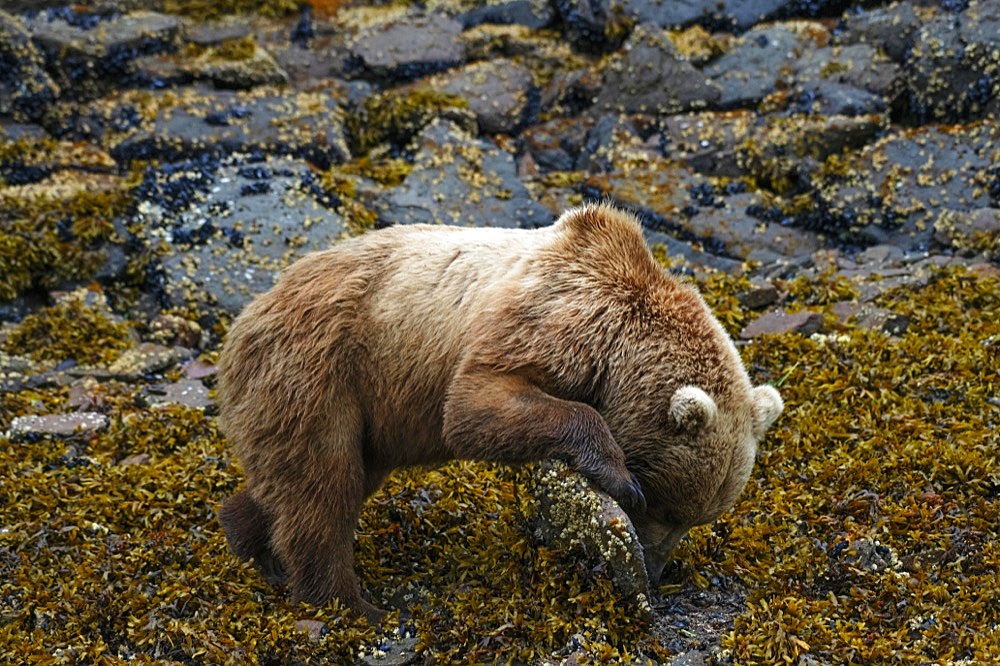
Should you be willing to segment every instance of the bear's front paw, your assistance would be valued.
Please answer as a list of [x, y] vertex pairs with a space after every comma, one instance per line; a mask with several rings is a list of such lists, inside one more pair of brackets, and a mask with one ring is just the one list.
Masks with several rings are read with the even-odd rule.
[[607, 475], [599, 479], [595, 479], [600, 487], [618, 503], [627, 513], [634, 514], [646, 513], [647, 503], [639, 481], [635, 475], [628, 471], [624, 474]]

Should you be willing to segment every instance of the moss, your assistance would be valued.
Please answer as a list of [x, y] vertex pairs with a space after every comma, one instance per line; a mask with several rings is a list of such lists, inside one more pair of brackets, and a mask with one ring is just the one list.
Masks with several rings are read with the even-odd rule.
[[89, 280], [107, 260], [106, 243], [122, 243], [114, 225], [115, 218], [125, 214], [132, 203], [132, 196], [125, 184], [120, 189], [91, 191], [82, 189], [65, 198], [57, 192], [26, 196], [19, 196], [10, 192], [0, 192], [0, 218], [4, 223], [0, 233], [0, 273], [6, 277], [0, 284], [0, 301], [12, 299], [28, 287], [52, 288], [68, 280]]
[[163, 5], [164, 12], [196, 17], [200, 20], [212, 19], [231, 14], [257, 14], [268, 17], [280, 17], [292, 15], [297, 12], [300, 4], [299, 0], [222, 0], [217, 2], [212, 0], [164, 0]]
[[85, 293], [81, 291], [52, 306], [43, 308], [25, 317], [22, 322], [11, 330], [2, 345], [5, 352], [27, 356], [39, 361], [58, 361], [72, 359], [82, 364], [108, 363], [116, 358], [120, 352], [133, 345], [132, 326], [127, 322], [117, 322], [112, 320], [104, 309], [87, 304]]
[[374, 95], [366, 100], [363, 111], [348, 117], [347, 128], [353, 140], [353, 153], [365, 156], [375, 147], [387, 144], [398, 149], [404, 148], [421, 129], [447, 109], [468, 109], [467, 101], [459, 96], [424, 89], [408, 92], [387, 92]]

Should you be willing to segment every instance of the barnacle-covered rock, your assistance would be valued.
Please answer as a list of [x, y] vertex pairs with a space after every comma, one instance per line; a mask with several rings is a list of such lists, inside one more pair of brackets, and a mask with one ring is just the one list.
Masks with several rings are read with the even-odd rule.
[[0, 84], [0, 114], [11, 114], [19, 120], [39, 120], [45, 116], [50, 106], [61, 95], [61, 90], [44, 69], [44, 58], [33, 43], [30, 35], [21, 20], [0, 10]]
[[544, 542], [558, 548], [568, 549], [582, 543], [584, 551], [597, 562], [596, 566], [607, 567], [619, 593], [648, 617], [652, 612], [649, 582], [646, 571], [642, 547], [627, 515], [609, 496], [593, 487], [588, 481], [557, 460], [540, 464], [534, 473], [535, 493], [538, 504], [536, 532]]

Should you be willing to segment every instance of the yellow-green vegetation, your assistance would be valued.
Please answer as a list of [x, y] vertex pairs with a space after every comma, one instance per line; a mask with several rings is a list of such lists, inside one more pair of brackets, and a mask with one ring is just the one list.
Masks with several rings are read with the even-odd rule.
[[27, 316], [9, 332], [2, 344], [3, 351], [12, 354], [25, 355], [37, 361], [60, 361], [71, 359], [83, 364], [107, 363], [113, 361], [120, 352], [134, 345], [133, 326], [128, 321], [114, 321], [106, 310], [87, 304], [84, 290], [73, 294], [52, 306], [42, 308], [36, 312]]
[[385, 145], [403, 148], [426, 125], [447, 109], [468, 109], [467, 101], [459, 96], [423, 89], [408, 92], [392, 91], [376, 94], [367, 99], [361, 112], [348, 117], [346, 125], [354, 143], [353, 152], [358, 155], [365, 155], [374, 148]]
[[200, 20], [212, 19], [231, 14], [256, 14], [267, 17], [281, 17], [291, 15], [298, 11], [301, 2], [296, 0], [163, 0], [163, 10], [168, 13], [178, 14], [196, 17]]
[[[717, 580], [739, 581], [748, 593], [747, 606], [720, 641], [733, 663], [993, 663], [1000, 659], [1000, 606], [997, 504], [1000, 488], [997, 424], [1000, 419], [1000, 281], [955, 269], [928, 274], [924, 284], [887, 291], [875, 304], [909, 318], [909, 328], [898, 338], [844, 324], [811, 339], [794, 334], [765, 337], [741, 348], [755, 381], [780, 383], [787, 411], [760, 447], [760, 459], [740, 503], [713, 525], [698, 527], [678, 548], [682, 581], [663, 588], [666, 594], [688, 594]], [[213, 417], [189, 408], [144, 409], [136, 396], [143, 387], [112, 382], [102, 385], [109, 430], [71, 440], [0, 441], [0, 653], [28, 662], [348, 663], [380, 638], [337, 608], [299, 607], [228, 553], [214, 509], [241, 481]], [[409, 607], [424, 658], [437, 663], [537, 662], [549, 654], [568, 655], [567, 643], [587, 649], [594, 663], [632, 663], [635, 657], [669, 661], [655, 627], [636, 621], [602, 570], [580, 553], [539, 547], [530, 537], [531, 475], [504, 467], [457, 462], [441, 469], [398, 472], [367, 505], [359, 527], [356, 550], [362, 583], [375, 603]], [[715, 275], [700, 284], [726, 327], [733, 333], [754, 317], [738, 304], [747, 279]], [[0, 415], [71, 411], [65, 386], [0, 393]], [[854, 294], [850, 284], [829, 275], [814, 282], [801, 278], [781, 284], [794, 301], [825, 312], [831, 302]], [[314, 640], [296, 622], [319, 619], [326, 631]], [[123, 464], [141, 453], [149, 457], [138, 464]]]
[[79, 189], [67, 198], [47, 192], [24, 196], [0, 189], [0, 276], [0, 301], [9, 300], [31, 286], [49, 288], [69, 280], [90, 278], [107, 260], [107, 248], [103, 246], [109, 242], [122, 242], [115, 230], [113, 220], [127, 211], [132, 202], [131, 193], [124, 186], [120, 189], [100, 190]]

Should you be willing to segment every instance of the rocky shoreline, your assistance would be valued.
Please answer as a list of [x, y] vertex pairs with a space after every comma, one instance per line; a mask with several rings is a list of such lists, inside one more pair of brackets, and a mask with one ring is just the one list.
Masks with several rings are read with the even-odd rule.
[[[214, 428], [213, 363], [229, 320], [298, 256], [370, 229], [417, 222], [530, 228], [550, 224], [564, 208], [603, 198], [638, 212], [651, 245], [667, 269], [696, 281], [749, 358], [757, 380], [800, 382], [804, 401], [843, 381], [855, 361], [873, 348], [904, 350], [914, 337], [978, 335], [983, 368], [942, 359], [933, 392], [968, 383], [966, 411], [938, 419], [982, 424], [978, 441], [995, 441], [996, 375], [996, 294], [1000, 261], [1000, 3], [994, 0], [903, 3], [784, 0], [649, 3], [644, 0], [435, 0], [424, 4], [131, 2], [25, 3], [9, 0], [0, 2], [0, 441], [8, 449], [0, 495], [28, 503], [0, 511], [0, 572], [12, 582], [26, 577], [26, 534], [32, 530], [50, 563], [85, 527], [64, 516], [65, 499], [35, 511], [26, 497], [51, 483], [77, 489], [154, 478], [200, 505], [179, 533], [161, 520], [152, 532], [129, 521], [91, 532], [109, 553], [130, 529], [140, 529], [147, 558], [157, 538], [213, 564], [215, 593], [235, 604], [279, 605], [244, 572], [232, 581], [211, 508], [239, 479]], [[540, 539], [555, 552], [579, 547], [602, 562], [590, 575], [575, 570], [578, 600], [632, 599], [616, 611], [562, 611], [560, 628], [547, 630], [542, 611], [504, 611], [534, 619], [474, 625], [477, 636], [431, 636], [447, 622], [427, 606], [402, 644], [397, 664], [510, 657], [519, 663], [591, 663], [604, 660], [745, 663], [791, 655], [811, 663], [836, 663], [845, 653], [800, 638], [772, 651], [740, 638], [741, 627], [803, 634], [758, 605], [775, 594], [722, 545], [742, 524], [738, 515], [692, 538], [669, 580], [647, 600], [643, 577], [582, 537]], [[13, 582], [0, 590], [0, 635], [80, 661], [112, 644], [111, 655], [197, 660], [199, 654], [286, 662], [356, 652], [376, 640], [335, 613], [313, 617], [282, 606], [280, 639], [263, 639], [263, 631], [163, 623], [163, 606], [136, 613], [154, 628], [129, 638], [118, 621], [93, 620], [81, 647], [61, 643], [46, 614], [57, 584], [26, 591]], [[376, 514], [461, 521], [462, 511], [425, 498], [419, 476], [404, 476], [373, 511], [366, 549], [380, 533]], [[486, 497], [434, 481], [492, 516], [523, 485], [544, 494], [550, 474], [458, 468], [456, 477], [497, 479]], [[890, 556], [874, 548], [875, 532], [837, 528], [853, 559], [829, 566], [838, 573]], [[794, 394], [772, 457], [810, 441]], [[974, 495], [996, 506], [996, 458], [986, 452]], [[824, 380], [801, 375], [821, 349], [844, 355]], [[512, 513], [503, 534], [537, 544], [540, 532]], [[923, 309], [948, 308], [943, 283], [964, 299], [935, 325]], [[461, 598], [461, 587], [427, 592], [413, 563], [412, 594]], [[195, 564], [161, 560], [163, 570], [203, 576]], [[919, 491], [957, 502], [931, 479]], [[516, 555], [540, 572], [557, 560]], [[85, 524], [114, 525], [78, 509]], [[43, 514], [70, 530], [57, 537]], [[385, 568], [377, 543], [368, 564]], [[181, 455], [185, 437], [201, 448]]]

